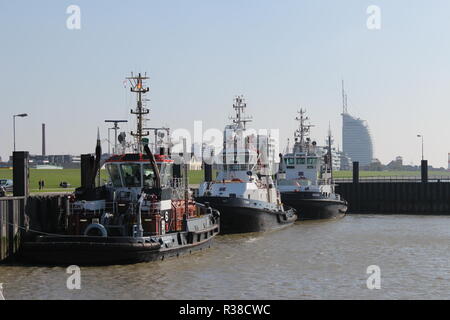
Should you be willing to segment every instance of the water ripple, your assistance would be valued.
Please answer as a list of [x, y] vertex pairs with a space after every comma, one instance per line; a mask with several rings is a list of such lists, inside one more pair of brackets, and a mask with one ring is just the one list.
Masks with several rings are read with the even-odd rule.
[[[217, 237], [213, 247], [198, 254], [173, 260], [124, 266], [96, 267], [82, 268], [82, 289], [70, 291], [66, 287], [67, 274], [65, 268], [49, 268], [0, 266], [0, 283], [4, 282], [4, 294], [7, 299], [227, 299], [445, 299], [450, 298], [450, 268], [448, 263], [450, 256], [448, 249], [450, 217], [353, 215], [337, 221], [297, 223], [291, 227], [280, 231], [264, 234], [230, 235]], [[367, 275], [366, 270], [369, 265], [380, 265], [382, 290], [369, 290], [366, 285]]]

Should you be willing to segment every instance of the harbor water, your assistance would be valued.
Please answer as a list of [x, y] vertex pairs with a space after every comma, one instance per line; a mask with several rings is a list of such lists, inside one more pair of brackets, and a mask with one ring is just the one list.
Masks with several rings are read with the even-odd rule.
[[[101, 267], [81, 267], [81, 290], [68, 290], [66, 283], [69, 276], [65, 268], [57, 267], [0, 266], [0, 281], [3, 285], [3, 293], [6, 299], [255, 299], [450, 299], [450, 267], [449, 263], [450, 217], [439, 216], [387, 215], [349, 215], [338, 221], [300, 222], [283, 230], [271, 233], [222, 236], [216, 238], [213, 247], [200, 253], [178, 259], [132, 265]], [[367, 284], [367, 268], [372, 265], [380, 266], [381, 289], [369, 290]]]

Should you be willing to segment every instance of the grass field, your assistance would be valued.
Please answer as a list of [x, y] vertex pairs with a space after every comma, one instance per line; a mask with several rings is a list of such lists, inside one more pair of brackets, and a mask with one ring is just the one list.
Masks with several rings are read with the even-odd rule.
[[[40, 169], [30, 169], [30, 191], [35, 192], [39, 191], [38, 186], [38, 180], [45, 180], [45, 187], [44, 191], [49, 192], [66, 191], [70, 191], [80, 186], [81, 180], [79, 169], [48, 170]], [[407, 171], [360, 171], [360, 177], [371, 177], [394, 176], [420, 176], [420, 172], [418, 171], [413, 172]], [[203, 171], [189, 171], [189, 184], [198, 184], [202, 182], [204, 175]], [[334, 178], [352, 178], [352, 172], [350, 171], [334, 171]], [[12, 179], [12, 169], [0, 169], [0, 179]], [[450, 172], [446, 171], [430, 171], [428, 176], [450, 176]], [[59, 185], [64, 180], [72, 186], [66, 189], [60, 188]], [[101, 176], [102, 181], [107, 179], [106, 171], [102, 169]]]
[[[45, 181], [45, 191], [50, 192], [68, 190], [72, 190], [80, 185], [81, 178], [79, 169], [50, 170], [46, 170], [30, 169], [30, 191], [33, 192], [39, 191], [38, 183], [40, 179]], [[0, 169], [0, 178], [5, 179], [12, 179], [12, 169]], [[64, 189], [59, 187], [59, 184], [63, 181], [65, 181], [71, 185], [71, 189]]]
[[[49, 192], [70, 191], [80, 186], [81, 182], [80, 169], [65, 169], [61, 170], [41, 169], [30, 169], [30, 192], [39, 192], [39, 187], [38, 183], [40, 179], [45, 181], [45, 186], [44, 191]], [[203, 171], [189, 171], [189, 184], [198, 184], [202, 182], [204, 174]], [[12, 169], [0, 169], [0, 179], [12, 179]], [[64, 181], [71, 185], [71, 187], [64, 189], [59, 186], [62, 181]], [[102, 181], [107, 180], [107, 174], [105, 170], [101, 170], [101, 177]]]

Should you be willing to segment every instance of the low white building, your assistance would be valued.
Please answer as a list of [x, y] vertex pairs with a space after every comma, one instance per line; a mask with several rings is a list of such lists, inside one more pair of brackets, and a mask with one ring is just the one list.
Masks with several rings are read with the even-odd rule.
[[202, 170], [202, 161], [198, 159], [197, 158], [195, 155], [193, 155], [190, 160], [189, 165], [189, 170], [195, 171], [199, 171]]

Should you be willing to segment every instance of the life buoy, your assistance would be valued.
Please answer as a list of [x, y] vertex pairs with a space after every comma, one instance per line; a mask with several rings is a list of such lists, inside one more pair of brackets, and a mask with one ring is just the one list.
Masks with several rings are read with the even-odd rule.
[[85, 230], [84, 235], [87, 236], [92, 236], [107, 237], [107, 232], [106, 228], [102, 225], [97, 223], [95, 223], [88, 225], [88, 226]]

